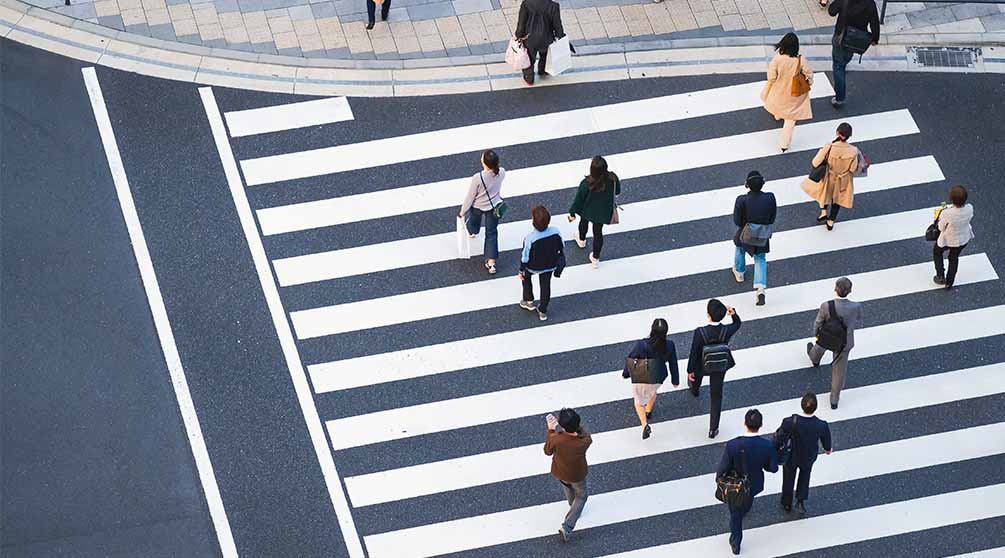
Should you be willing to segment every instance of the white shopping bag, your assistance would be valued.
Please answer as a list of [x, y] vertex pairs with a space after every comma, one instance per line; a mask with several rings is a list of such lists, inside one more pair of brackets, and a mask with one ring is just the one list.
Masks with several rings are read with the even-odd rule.
[[471, 248], [469, 235], [463, 218], [459, 217], [457, 219], [456, 232], [458, 247], [458, 259], [471, 259]]
[[572, 59], [569, 39], [568, 35], [556, 40], [550, 45], [548, 50], [545, 70], [548, 75], [559, 75], [570, 68], [572, 64]]
[[514, 70], [521, 71], [527, 68], [531, 65], [528, 53], [522, 42], [514, 37], [510, 39], [505, 56], [505, 60]]

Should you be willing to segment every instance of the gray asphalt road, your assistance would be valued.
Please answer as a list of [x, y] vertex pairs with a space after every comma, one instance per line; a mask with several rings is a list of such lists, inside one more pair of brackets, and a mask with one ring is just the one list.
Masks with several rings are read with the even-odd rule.
[[[163, 539], [164, 555], [212, 556], [218, 549], [79, 73], [80, 65], [2, 41], [5, 74], [3, 133], [3, 172], [3, 337], [4, 553], [19, 556], [153, 555], [140, 545]], [[195, 86], [97, 69], [239, 552], [243, 556], [346, 556], [328, 495]], [[933, 154], [947, 181], [859, 195], [842, 221], [936, 206], [950, 183], [967, 184], [977, 213], [969, 253], [985, 252], [997, 270], [1005, 258], [994, 220], [1005, 208], [996, 180], [1005, 170], [999, 154], [1005, 147], [1001, 75], [853, 74], [848, 108], [836, 114], [824, 98], [813, 102], [817, 120], [908, 108], [922, 133], [861, 143], [874, 162]], [[754, 81], [759, 76], [735, 75], [588, 84], [474, 95], [404, 99], [351, 99], [353, 121], [230, 140], [237, 160]], [[496, 364], [314, 396], [321, 421], [575, 377], [617, 367], [628, 346], [602, 345], [543, 358]], [[775, 123], [761, 110], [747, 110], [659, 125], [499, 148], [505, 167], [520, 168], [773, 128]], [[555, 501], [561, 494], [543, 469], [541, 475], [353, 509], [360, 536]], [[536, 327], [515, 305], [297, 342], [306, 365]], [[540, 442], [541, 417], [532, 416], [339, 451], [333, 456], [343, 478]], [[591, 529], [563, 548], [551, 536], [471, 551], [463, 555], [501, 557], [594, 556], [721, 533], [727, 528], [722, 509], [709, 507]], [[813, 489], [812, 514], [820, 515], [998, 483], [1005, 458], [993, 456]], [[462, 154], [247, 188], [254, 209], [467, 176], [477, 170], [477, 154]], [[448, 261], [280, 289], [287, 312], [480, 281], [485, 273], [476, 262]], [[1003, 417], [1005, 398], [999, 394], [833, 424], [839, 448], [852, 448], [994, 423]], [[550, 325], [749, 290], [719, 271], [563, 297], [553, 301]], [[456, 207], [264, 238], [270, 260], [450, 231]], [[1001, 361], [1005, 335], [856, 360], [848, 389]], [[813, 556], [941, 557], [1005, 544], [1002, 517], [816, 551]], [[809, 167], [806, 152], [625, 180], [622, 204], [736, 185], [752, 167], [770, 178], [800, 175]], [[911, 239], [771, 263], [770, 287], [927, 261], [931, 245]], [[716, 444], [591, 467], [594, 494], [709, 473], [723, 448]], [[1003, 304], [1005, 297], [997, 280], [940, 292], [923, 292], [870, 302], [868, 327]], [[611, 235], [604, 261], [730, 238], [734, 226], [726, 216]], [[723, 408], [732, 409], [829, 390], [829, 375], [806, 368], [727, 384]], [[744, 327], [734, 342], [739, 349], [807, 337], [812, 311], [758, 320]], [[625, 399], [580, 409], [595, 433], [638, 424]], [[223, 112], [297, 101], [289, 96], [213, 88]], [[524, 219], [534, 204], [563, 209], [571, 197], [569, 189], [508, 198], [512, 219]], [[659, 421], [701, 414], [708, 404], [676, 391], [660, 399]], [[810, 226], [816, 213], [812, 202], [780, 210], [775, 233]], [[752, 528], [787, 520], [767, 496], [747, 521]], [[509, 250], [500, 257], [500, 274], [516, 273], [518, 252]], [[672, 336], [684, 354], [690, 333]], [[570, 264], [586, 263], [586, 254], [571, 250]]]

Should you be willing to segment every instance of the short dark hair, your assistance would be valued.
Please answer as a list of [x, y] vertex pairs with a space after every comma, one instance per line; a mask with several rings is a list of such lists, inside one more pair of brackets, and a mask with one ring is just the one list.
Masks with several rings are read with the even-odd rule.
[[748, 173], [745, 181], [745, 185], [751, 190], [757, 192], [761, 191], [765, 182], [763, 176], [757, 170], [753, 170]]
[[809, 415], [814, 413], [816, 411], [818, 404], [816, 395], [812, 392], [808, 392], [801, 398], [801, 407], [804, 412]]
[[533, 208], [531, 212], [532, 214], [532, 220], [534, 228], [539, 231], [544, 231], [549, 225], [551, 216], [548, 210], [544, 206], [538, 205]]
[[842, 122], [837, 128], [838, 139], [844, 140], [846, 141], [851, 138], [853, 132], [852, 127], [848, 122]]
[[763, 426], [763, 418], [761, 413], [755, 408], [747, 411], [744, 418], [744, 425], [751, 431], [756, 432]]
[[949, 199], [954, 206], [958, 207], [962, 207], [966, 204], [968, 197], [968, 191], [961, 185], [954, 185], [949, 192]]
[[790, 32], [785, 35], [782, 38], [774, 47], [780, 54], [786, 55], [792, 57], [797, 57], [799, 54], [799, 41], [797, 35], [794, 33]]
[[713, 321], [719, 322], [726, 316], [727, 312], [726, 306], [720, 300], [712, 298], [707, 305], [707, 312]]
[[851, 280], [846, 277], [841, 277], [836, 281], [835, 285], [835, 289], [836, 293], [839, 297], [844, 298], [848, 296], [852, 290], [852, 284]]
[[568, 408], [562, 408], [558, 414], [558, 422], [564, 431], [578, 433], [580, 429], [581, 418], [574, 409]]

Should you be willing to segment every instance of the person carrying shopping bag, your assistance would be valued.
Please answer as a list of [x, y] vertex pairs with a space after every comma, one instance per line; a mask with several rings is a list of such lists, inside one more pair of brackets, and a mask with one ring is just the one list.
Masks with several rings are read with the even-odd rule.
[[775, 119], [784, 121], [779, 146], [782, 152], [787, 151], [790, 146], [795, 125], [797, 120], [808, 120], [812, 118], [812, 111], [809, 94], [813, 76], [808, 60], [802, 58], [799, 52], [799, 39], [794, 33], [787, 33], [775, 46], [776, 52], [769, 65], [767, 73], [767, 82], [761, 94], [764, 107]]
[[489, 274], [495, 274], [498, 255], [498, 225], [505, 212], [506, 206], [501, 197], [501, 187], [506, 174], [505, 169], [499, 166], [500, 160], [497, 154], [491, 149], [483, 152], [481, 156], [482, 170], [472, 176], [467, 193], [458, 214], [459, 218], [463, 219], [470, 238], [474, 238], [481, 229], [483, 221], [485, 226], [484, 255], [486, 259], [484, 265]]
[[664, 318], [657, 318], [653, 322], [649, 336], [636, 342], [628, 356], [623, 371], [623, 378], [631, 379], [634, 407], [642, 426], [642, 440], [648, 439], [651, 434], [651, 428], [648, 422], [652, 414], [658, 391], [669, 374], [674, 387], [679, 387], [679, 373], [675, 344], [667, 337], [668, 323]]
[[530, 64], [522, 70], [524, 82], [528, 85], [533, 85], [535, 80], [534, 69], [534, 62], [538, 59], [538, 75], [545, 75], [547, 52], [551, 43], [566, 35], [562, 24], [559, 4], [552, 0], [523, 0], [520, 6], [515, 34], [516, 38], [522, 40], [528, 55]]
[[600, 156], [596, 156], [591, 160], [590, 173], [581, 181], [569, 211], [569, 221], [573, 222], [578, 214], [581, 219], [575, 241], [581, 249], [586, 247], [586, 236], [589, 225], [592, 224], [593, 232], [593, 247], [589, 258], [595, 269], [599, 266], [600, 256], [604, 241], [603, 228], [605, 224], [616, 224], [618, 220], [616, 198], [621, 192], [620, 180], [615, 173], [609, 171], [606, 160]]
[[851, 208], [853, 204], [854, 190], [853, 177], [859, 167], [860, 152], [856, 147], [848, 142], [852, 134], [852, 126], [847, 123], [841, 123], [837, 128], [835, 140], [821, 148], [812, 161], [813, 168], [809, 176], [802, 182], [802, 189], [819, 204], [820, 212], [817, 218], [818, 223], [825, 222], [828, 231], [832, 230], [840, 208]]

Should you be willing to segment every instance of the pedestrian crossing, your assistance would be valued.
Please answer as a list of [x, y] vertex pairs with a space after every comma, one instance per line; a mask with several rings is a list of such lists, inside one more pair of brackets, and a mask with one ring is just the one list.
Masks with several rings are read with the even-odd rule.
[[[753, 512], [766, 518], [745, 532], [743, 556], [778, 556], [854, 544], [866, 549], [887, 539], [1005, 518], [1005, 486], [987, 472], [1005, 467], [1005, 363], [990, 346], [1005, 340], [1004, 303], [996, 263], [977, 240], [961, 258], [955, 289], [948, 293], [933, 283], [930, 245], [921, 237], [951, 180], [939, 150], [939, 131], [920, 125], [909, 107], [882, 107], [840, 116], [820, 102], [816, 120], [798, 125], [791, 149], [777, 150], [778, 126], [766, 115], [757, 130], [731, 134], [705, 124], [723, 116], [756, 114], [762, 82], [739, 79], [732, 85], [633, 100], [604, 99], [573, 110], [507, 115], [486, 108], [459, 126], [366, 136], [345, 144], [337, 130], [354, 122], [354, 100], [326, 99], [229, 111], [223, 106], [226, 148], [247, 192], [234, 193], [236, 202], [249, 204], [258, 226], [250, 243], [262, 247], [285, 311], [284, 326], [310, 385], [311, 412], [319, 416], [337, 473], [325, 477], [348, 502], [348, 513], [369, 558], [567, 555], [601, 557], [726, 556], [729, 515], [713, 497], [714, 473], [723, 442], [741, 434], [744, 411], [756, 406], [765, 417], [764, 436], [795, 411], [805, 389], [823, 395], [831, 386], [827, 360], [815, 371], [804, 353], [817, 307], [831, 296], [837, 277], [852, 278], [852, 299], [865, 303], [866, 323], [858, 332], [840, 409], [821, 408], [817, 415], [831, 423], [836, 449], [813, 469], [814, 513], [793, 519], [776, 509], [781, 477], [769, 475]], [[602, 153], [623, 181], [622, 223], [605, 227], [605, 255], [597, 269], [568, 241], [569, 267], [553, 284], [551, 320], [543, 324], [515, 306], [520, 294], [515, 275], [523, 236], [530, 230], [528, 207], [545, 200], [566, 242], [575, 234], [563, 214], [593, 154], [564, 139], [616, 137], [612, 132], [658, 125], [704, 136]], [[664, 383], [650, 439], [643, 441], [621, 366], [632, 342], [646, 335], [654, 317], [667, 318], [683, 376], [691, 330], [706, 322], [706, 302], [715, 296], [744, 319], [733, 351], [738, 365], [727, 374], [720, 435], [708, 439], [708, 404]], [[779, 218], [769, 256], [768, 305], [755, 306], [750, 284], [737, 285], [728, 270], [733, 253], [731, 213], [743, 167], [783, 169], [764, 186], [777, 198]], [[470, 156], [475, 173], [480, 149], [497, 149], [507, 170], [502, 194], [514, 207], [499, 226], [500, 274], [489, 278], [480, 265], [482, 235], [470, 241], [472, 260], [459, 258], [454, 216], [470, 179], [439, 162]], [[555, 535], [567, 507], [543, 453], [543, 415], [567, 406], [577, 408], [593, 434], [589, 501], [571, 542], [562, 548]], [[815, 150], [830, 140], [839, 122], [849, 122], [874, 164], [855, 184], [855, 205], [830, 233], [812, 222], [817, 207], [799, 188]], [[283, 144], [281, 152], [262, 152], [270, 134], [318, 127], [331, 135], [331, 146]], [[533, 146], [547, 162], [528, 166], [507, 158], [507, 150]], [[993, 542], [960, 548], [959, 556], [998, 556]], [[821, 101], [833, 94], [827, 76], [819, 74], [811, 96]], [[407, 164], [427, 169], [420, 184], [393, 170]], [[638, 538], [635, 532], [650, 520], [676, 526]], [[696, 188], [681, 181], [699, 170], [716, 180]], [[343, 176], [372, 186], [345, 190], [336, 184]], [[699, 514], [715, 527], [688, 529]]]

